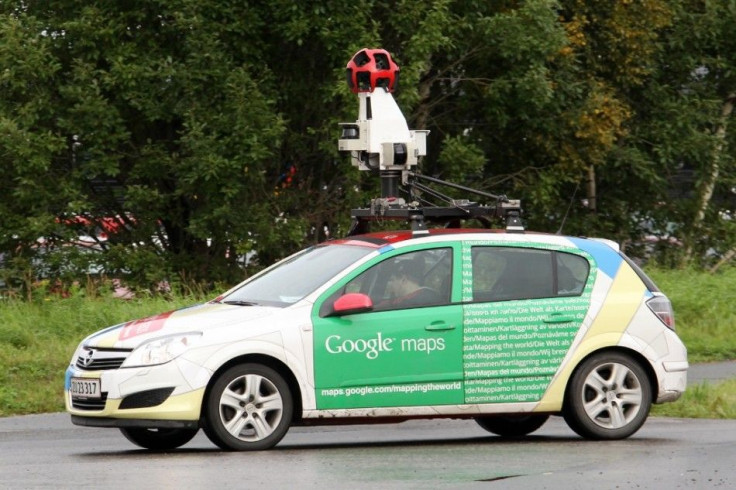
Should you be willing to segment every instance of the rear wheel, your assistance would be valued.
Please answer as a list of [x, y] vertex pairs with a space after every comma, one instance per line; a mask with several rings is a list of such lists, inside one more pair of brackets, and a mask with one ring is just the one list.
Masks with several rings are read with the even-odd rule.
[[566, 402], [563, 414], [568, 425], [581, 436], [592, 439], [623, 439], [635, 433], [643, 424], [648, 416], [652, 401], [652, 390], [646, 373], [639, 363], [626, 354], [615, 352], [603, 352], [592, 356], [580, 365], [573, 376], [566, 395]]
[[521, 415], [477, 417], [475, 420], [480, 426], [487, 431], [500, 436], [509, 438], [525, 436], [539, 429], [548, 419], [549, 415], [531, 414], [523, 414]]
[[263, 450], [275, 446], [285, 435], [291, 422], [293, 411], [292, 395], [284, 378], [271, 368], [257, 364], [242, 364], [229, 369], [219, 376], [213, 385], [205, 402], [205, 432], [214, 443], [223, 449], [230, 450]]
[[121, 432], [130, 442], [144, 448], [157, 451], [162, 451], [175, 449], [189, 442], [197, 433], [199, 429], [178, 429], [156, 428], [120, 428]]

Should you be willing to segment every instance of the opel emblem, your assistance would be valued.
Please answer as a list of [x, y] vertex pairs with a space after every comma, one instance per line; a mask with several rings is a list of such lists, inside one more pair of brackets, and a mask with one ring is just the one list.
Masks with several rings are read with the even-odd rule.
[[85, 357], [81, 359], [81, 362], [82, 366], [87, 367], [92, 363], [93, 359], [94, 351], [92, 350], [88, 350], [86, 355]]

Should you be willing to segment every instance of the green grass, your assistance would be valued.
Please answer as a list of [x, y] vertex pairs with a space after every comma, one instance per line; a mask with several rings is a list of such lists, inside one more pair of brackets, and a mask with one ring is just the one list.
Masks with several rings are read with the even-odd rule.
[[727, 267], [715, 275], [705, 272], [696, 272], [689, 270], [646, 270], [649, 275], [672, 301], [676, 320], [676, 331], [687, 347], [689, 362], [700, 362], [736, 359], [736, 310], [733, 305], [736, 289], [736, 267]]
[[79, 342], [89, 334], [107, 326], [196, 303], [196, 298], [178, 298], [171, 300], [160, 298], [126, 301], [109, 298], [88, 299], [79, 294], [69, 298], [49, 297], [36, 302], [24, 302], [16, 300], [0, 300], [0, 416], [58, 411], [63, 410], [63, 398], [64, 372]]
[[736, 380], [729, 380], [724, 382], [711, 384], [703, 383], [689, 386], [681, 399], [673, 403], [669, 403], [653, 406], [651, 414], [655, 416], [694, 418], [736, 419]]
[[[0, 300], [0, 416], [63, 411], [63, 393], [64, 372], [78, 343], [87, 335], [104, 327], [201, 302], [197, 297], [178, 297], [167, 300], [159, 297], [125, 301], [111, 298], [85, 297], [85, 291], [78, 291], [70, 298], [46, 297], [30, 302], [15, 300]], [[687, 346], [690, 362], [697, 362], [736, 359], [736, 310], [731, 307], [736, 287], [736, 268], [729, 267], [716, 275], [691, 271], [648, 270], [649, 274], [674, 303], [677, 331]], [[692, 386], [678, 402], [654, 407], [653, 414], [693, 417], [721, 417], [736, 418], [736, 381], [718, 385]]]

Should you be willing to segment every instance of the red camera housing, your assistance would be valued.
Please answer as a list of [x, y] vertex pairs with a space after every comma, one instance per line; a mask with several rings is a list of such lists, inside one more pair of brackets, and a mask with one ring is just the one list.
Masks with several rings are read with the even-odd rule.
[[347, 65], [346, 71], [347, 81], [350, 88], [353, 93], [367, 92], [372, 92], [377, 88], [383, 88], [388, 92], [392, 92], [397, 88], [400, 69], [392, 59], [389, 53], [383, 49], [370, 49], [366, 48], [357, 52], [351, 59]]

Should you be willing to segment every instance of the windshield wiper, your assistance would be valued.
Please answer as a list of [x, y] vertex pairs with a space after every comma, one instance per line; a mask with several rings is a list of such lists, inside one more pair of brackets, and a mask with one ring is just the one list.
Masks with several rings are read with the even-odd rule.
[[222, 301], [222, 303], [227, 304], [241, 306], [258, 306], [258, 303], [240, 300], [229, 300], [225, 301]]

